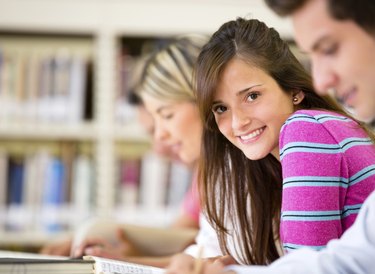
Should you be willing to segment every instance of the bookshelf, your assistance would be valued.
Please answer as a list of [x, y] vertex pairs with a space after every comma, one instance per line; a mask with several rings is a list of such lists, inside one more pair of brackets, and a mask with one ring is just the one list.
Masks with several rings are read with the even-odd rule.
[[[0, 150], [16, 156], [48, 150], [52, 156], [61, 157], [71, 150], [73, 154], [87, 156], [92, 162], [94, 173], [91, 185], [92, 191], [92, 206], [89, 211], [96, 216], [113, 216], [122, 220], [149, 225], [159, 224], [164, 226], [171, 221], [177, 212], [176, 205], [166, 208], [147, 208], [140, 206], [136, 209], [119, 205], [116, 199], [118, 188], [120, 160], [139, 160], [146, 156], [150, 148], [150, 139], [136, 120], [134, 112], [125, 112], [126, 120], [121, 122], [116, 118], [117, 96], [119, 82], [118, 67], [119, 53], [127, 46], [134, 48], [143, 43], [168, 38], [175, 35], [193, 32], [210, 34], [224, 22], [239, 16], [258, 18], [275, 27], [286, 39], [291, 37], [291, 25], [288, 20], [279, 18], [266, 8], [262, 0], [207, 0], [203, 1], [191, 0], [162, 0], [158, 1], [146, 0], [133, 1], [129, 0], [51, 0], [0, 0], [0, 50], [22, 52], [32, 49], [39, 52], [49, 52], [66, 54], [67, 47], [69, 53], [80, 57], [91, 64], [91, 74], [86, 79], [86, 94], [89, 98], [86, 102], [84, 116], [79, 119], [46, 119], [28, 119], [33, 116], [27, 115], [20, 119], [16, 114], [5, 119], [0, 118]], [[69, 233], [69, 229], [51, 233], [38, 228], [8, 231], [0, 223], [0, 246], [25, 243], [31, 245], [38, 245], [59, 234]], [[69, 219], [73, 211], [77, 222], [85, 217], [68, 207], [59, 217]], [[15, 114], [24, 113], [22, 106]], [[4, 218], [4, 210], [0, 213]]]

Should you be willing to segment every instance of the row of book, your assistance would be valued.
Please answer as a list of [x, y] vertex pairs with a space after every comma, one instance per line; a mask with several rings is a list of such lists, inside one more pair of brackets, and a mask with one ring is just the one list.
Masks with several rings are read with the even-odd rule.
[[24, 52], [0, 47], [0, 121], [5, 122], [54, 122], [75, 123], [92, 118], [92, 66], [89, 60], [64, 48], [56, 50], [54, 54], [40, 52], [36, 53], [31, 50]]
[[[79, 154], [69, 157], [65, 155], [56, 155], [42, 149], [25, 155], [10, 155], [4, 150], [0, 151], [0, 225], [3, 230], [16, 231], [37, 231], [54, 232], [71, 229], [79, 225], [82, 220], [95, 216], [95, 206], [98, 190], [95, 180], [95, 168], [92, 158], [86, 154]], [[190, 184], [191, 178], [191, 171], [181, 164], [170, 162], [152, 153], [149, 153], [139, 158], [131, 159], [119, 159], [116, 170], [118, 175], [115, 186], [114, 197], [108, 197], [114, 201], [113, 217], [122, 221], [127, 221], [128, 214], [141, 210], [146, 211], [153, 211], [159, 209], [159, 215], [167, 208], [178, 208]]]
[[140, 76], [140, 71], [143, 60], [138, 57], [132, 56], [126, 51], [118, 54], [116, 72], [117, 85], [115, 97], [114, 102], [114, 119], [116, 123], [121, 124], [126, 124], [135, 119], [136, 113], [136, 104], [131, 101], [130, 94], [133, 91]]
[[[43, 48], [40, 41], [35, 43], [31, 38], [30, 47], [15, 48], [8, 46], [4, 46], [0, 39], [0, 122], [51, 122], [76, 123], [93, 118], [93, 89], [94, 83], [92, 57], [75, 50], [74, 46], [62, 46], [49, 48], [47, 43]], [[129, 93], [136, 85], [140, 77], [145, 59], [153, 52], [166, 44], [168, 39], [147, 38], [143, 39], [131, 38], [123, 42], [122, 46], [117, 55], [115, 72], [116, 86], [114, 93], [114, 120], [118, 123], [123, 124], [136, 119], [136, 110], [129, 100]]]
[[[78, 218], [87, 217], [92, 209], [94, 204], [94, 198], [93, 191], [95, 188], [95, 183], [93, 175], [93, 164], [92, 160], [89, 156], [84, 154], [78, 155], [71, 159], [67, 157], [55, 155], [51, 154], [48, 150], [41, 150], [23, 156], [19, 155], [9, 155], [4, 151], [0, 151], [0, 211], [3, 229], [7, 230], [16, 231], [26, 230], [30, 231], [35, 230], [53, 232], [68, 229], [70, 224], [78, 221]], [[71, 215], [72, 210], [78, 214]]]
[[128, 37], [121, 42], [121, 48], [117, 54], [116, 74], [117, 84], [114, 106], [114, 118], [117, 123], [121, 124], [125, 124], [134, 119], [136, 112], [131, 96], [132, 91], [136, 88], [139, 81], [141, 79], [142, 71], [147, 59], [156, 51], [166, 46], [170, 39], [164, 38], [148, 37], [150, 38]]
[[183, 199], [190, 186], [192, 178], [192, 174], [191, 170], [181, 163], [176, 162], [172, 162], [153, 153], [147, 153], [142, 158], [128, 159], [120, 159], [118, 162], [118, 188], [116, 200], [116, 208], [128, 210], [141, 207], [146, 210], [169, 207], [178, 207]]

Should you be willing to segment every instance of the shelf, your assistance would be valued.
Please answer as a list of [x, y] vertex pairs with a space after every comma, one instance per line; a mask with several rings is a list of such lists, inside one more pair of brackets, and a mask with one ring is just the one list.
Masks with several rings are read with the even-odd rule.
[[[99, 131], [103, 129], [91, 122], [83, 122], [85, 123], [80, 123], [68, 125], [61, 125], [57, 123], [53, 124], [47, 123], [0, 123], [0, 138], [5, 139], [26, 140], [24, 139], [39, 140], [66, 140], [89, 141], [95, 141], [98, 139]], [[134, 122], [123, 125], [115, 125], [113, 131], [113, 136], [116, 141], [151, 143], [151, 138], [139, 123]]]
[[120, 208], [115, 209], [113, 216], [117, 221], [124, 223], [135, 224], [147, 226], [155, 226], [164, 227], [172, 223], [175, 219], [179, 212], [179, 207], [170, 207], [148, 208], [150, 209], [137, 207], [133, 208]]
[[55, 240], [59, 238], [64, 238], [69, 236], [70, 234], [66, 232], [63, 232], [51, 234], [47, 234], [44, 232], [25, 232], [19, 233], [21, 232], [16, 232], [0, 231], [0, 246], [6, 246], [10, 245], [15, 246], [28, 246], [28, 247], [32, 246], [39, 247], [47, 243]]
[[46, 124], [35, 124], [31, 123], [23, 124], [24, 123], [16, 124], [8, 124], [0, 124], [0, 135], [1, 139], [28, 140], [67, 140], [88, 141], [92, 141], [96, 139], [97, 131], [94, 125], [90, 123], [86, 123], [70, 125]]
[[123, 125], [116, 125], [114, 128], [114, 139], [117, 141], [140, 142], [145, 143], [151, 143], [151, 138], [144, 129], [139, 123], [133, 122], [134, 123], [130, 123]]
[[[83, 104], [85, 115], [76, 119], [62, 119], [64, 113], [73, 113], [74, 105], [66, 102], [64, 112], [57, 111], [57, 115], [45, 116], [51, 109], [56, 111], [56, 106], [47, 101], [47, 111], [42, 106], [42, 115], [24, 115], [27, 104], [12, 108], [6, 100], [0, 101], [5, 107], [0, 107], [0, 159], [3, 152], [3, 167], [8, 156], [17, 156], [14, 160], [14, 167], [23, 156], [31, 157], [36, 152], [43, 161], [45, 147], [55, 157], [71, 160], [79, 156], [81, 171], [89, 164], [92, 172], [85, 184], [93, 179], [93, 184], [87, 188], [91, 190], [93, 206], [89, 213], [105, 217], [111, 216], [125, 222], [147, 225], [165, 226], [171, 222], [178, 212], [178, 206], [168, 208], [155, 206], [147, 209], [140, 207], [129, 209], [119, 208], [114, 198], [119, 192], [118, 166], [122, 160], [145, 159], [151, 147], [151, 138], [137, 121], [137, 117], [122, 112], [128, 105], [118, 101], [123, 94], [126, 99], [126, 92], [119, 94], [119, 60], [122, 48], [134, 57], [138, 57], [142, 48], [138, 43], [169, 38], [176, 35], [191, 33], [199, 33], [210, 34], [218, 29], [224, 22], [235, 19], [239, 16], [259, 19], [278, 30], [282, 36], [288, 38], [292, 36], [290, 20], [277, 17], [259, 0], [130, 0], [27, 0], [0, 0], [0, 45], [18, 58], [18, 53], [32, 49], [38, 54], [56, 54], [60, 57], [66, 57], [67, 50], [87, 60], [87, 104]], [[66, 235], [66, 233], [50, 234], [45, 231], [36, 232], [26, 231], [9, 232], [0, 230], [0, 245], [41, 245], [54, 238]], [[169, 173], [149, 172], [146, 177], [153, 182], [163, 176], [170, 176], [171, 168]], [[69, 210], [69, 215], [79, 222], [84, 217], [77, 210], [73, 216]], [[178, 176], [177, 184], [185, 179], [189, 185], [191, 177], [185, 175]], [[165, 170], [151, 161], [147, 163], [162, 172]], [[162, 188], [156, 185], [150, 193], [154, 194]], [[83, 191], [80, 189], [78, 201], [82, 202]], [[28, 82], [17, 81], [26, 84], [21, 86], [31, 87]], [[7, 173], [3, 173], [3, 182], [7, 180]], [[40, 79], [37, 77], [28, 77], [29, 82], [34, 79]], [[20, 121], [19, 117], [24, 118], [25, 122], [14, 122]], [[5, 155], [8, 151], [15, 155]], [[72, 121], [64, 123], [56, 121]], [[68, 169], [74, 166], [68, 164]], [[179, 184], [175, 187], [181, 189]]]
[[[178, 208], [164, 208], [145, 209], [143, 208], [116, 208], [111, 217], [112, 217], [119, 222], [133, 224], [148, 226], [155, 226], [164, 227], [172, 222], [178, 213]], [[62, 232], [50, 233], [38, 231], [8, 231], [0, 230], [0, 246], [6, 246], [10, 245], [17, 246], [32, 246], [39, 247], [47, 243], [60, 238], [67, 238], [72, 232]]]

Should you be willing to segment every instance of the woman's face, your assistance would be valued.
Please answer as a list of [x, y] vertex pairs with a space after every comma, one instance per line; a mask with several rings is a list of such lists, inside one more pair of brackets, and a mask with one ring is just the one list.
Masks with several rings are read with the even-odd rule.
[[279, 136], [281, 127], [286, 120], [294, 111], [294, 107], [292, 95], [287, 93], [283, 92], [274, 79], [264, 72], [256, 67], [250, 65], [239, 59], [233, 58], [226, 66], [222, 74], [214, 98], [212, 109], [219, 129], [224, 136], [244, 153], [246, 157], [252, 160], [257, 160], [265, 157], [270, 153], [279, 160]]
[[329, 13], [326, 6], [327, 0], [311, 0], [293, 15], [293, 21], [296, 39], [300, 47], [311, 56], [312, 68], [315, 88], [321, 93], [324, 94], [331, 90], [338, 99], [346, 106], [353, 109], [358, 119], [368, 122], [375, 119], [375, 79], [374, 75], [375, 67], [375, 39], [354, 22], [350, 20], [345, 20], [339, 21], [333, 18]]
[[[151, 136], [155, 135], [154, 134], [154, 122], [152, 117], [150, 114], [142, 104], [137, 107], [138, 113], [138, 117], [139, 121], [145, 129], [146, 131]], [[173, 160], [180, 161], [179, 157], [172, 151], [170, 147], [165, 144], [161, 141], [154, 140], [153, 143], [152, 147], [155, 152], [163, 156]]]
[[186, 164], [194, 164], [198, 159], [200, 155], [200, 150], [202, 130], [202, 125], [199, 114], [198, 109], [196, 104], [192, 102], [177, 102], [161, 100], [143, 93], [142, 98], [145, 107], [152, 117], [154, 121], [154, 135], [155, 141], [160, 142], [166, 145]]

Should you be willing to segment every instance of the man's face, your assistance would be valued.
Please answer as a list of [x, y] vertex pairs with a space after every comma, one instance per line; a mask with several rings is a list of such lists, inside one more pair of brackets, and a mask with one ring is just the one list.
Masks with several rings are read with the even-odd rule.
[[326, 0], [310, 0], [300, 9], [292, 15], [292, 19], [295, 31], [296, 40], [302, 50], [307, 52], [311, 58], [313, 75], [315, 88], [322, 94], [329, 93], [330, 90], [336, 98], [347, 107], [352, 109], [358, 119], [365, 121], [371, 121], [375, 119], [375, 38], [371, 36], [360, 27], [353, 21], [349, 20], [339, 21], [331, 17], [328, 11]]

